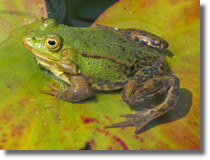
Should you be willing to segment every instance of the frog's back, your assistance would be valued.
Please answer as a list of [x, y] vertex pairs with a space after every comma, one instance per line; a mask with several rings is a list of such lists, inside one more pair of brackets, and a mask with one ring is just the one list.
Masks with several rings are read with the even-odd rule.
[[92, 28], [88, 27], [82, 28], [72, 27], [66, 26], [62, 31], [63, 36], [61, 37], [66, 37], [64, 40], [67, 45], [69, 44], [71, 47], [76, 48], [83, 52], [85, 56], [86, 55], [93, 57], [100, 58], [99, 55], [103, 58], [109, 59], [118, 60], [126, 64], [134, 64], [136, 59], [136, 57], [138, 57], [145, 52], [144, 49], [141, 48], [131, 41], [128, 40], [123, 36], [115, 32], [109, 30], [97, 28]]
[[[145, 57], [155, 55], [152, 51], [148, 50], [148, 48], [144, 46], [138, 46], [133, 42], [128, 40], [123, 36], [113, 31], [97, 28], [82, 28], [68, 27], [64, 27], [61, 33], [56, 32], [63, 37], [63, 40], [66, 45], [76, 49], [79, 54], [76, 54], [73, 60], [77, 65], [79, 69], [81, 74], [87, 77], [88, 79], [96, 89], [108, 90], [121, 88], [128, 80], [138, 69], [146, 66], [147, 64]], [[138, 63], [141, 59], [143, 63]]]

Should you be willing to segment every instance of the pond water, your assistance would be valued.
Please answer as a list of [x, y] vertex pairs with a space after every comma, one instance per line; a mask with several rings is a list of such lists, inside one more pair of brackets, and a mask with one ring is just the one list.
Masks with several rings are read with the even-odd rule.
[[47, 10], [48, 10], [49, 18], [54, 18], [59, 23], [65, 24], [71, 26], [83, 27], [87, 27], [91, 25], [97, 18], [101, 13], [102, 13], [109, 7], [118, 1], [119, 0], [99, 0], [101, 1], [95, 0], [61, 0], [63, 1], [55, 0], [46, 0]]

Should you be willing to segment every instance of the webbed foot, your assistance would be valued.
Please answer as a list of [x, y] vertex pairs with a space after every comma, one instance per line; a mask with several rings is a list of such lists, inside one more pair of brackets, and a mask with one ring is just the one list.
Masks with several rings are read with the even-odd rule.
[[146, 111], [144, 110], [136, 112], [135, 114], [122, 114], [118, 116], [123, 117], [127, 118], [126, 119], [126, 120], [121, 122], [108, 125], [104, 127], [104, 129], [109, 128], [119, 127], [134, 126], [136, 127], [136, 129], [134, 133], [138, 133], [140, 129], [153, 119], [156, 118], [159, 113], [155, 113], [154, 109], [149, 109]]

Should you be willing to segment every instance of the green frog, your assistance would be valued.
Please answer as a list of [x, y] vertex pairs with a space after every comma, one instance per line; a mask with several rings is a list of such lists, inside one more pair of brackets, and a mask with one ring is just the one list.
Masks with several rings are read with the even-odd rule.
[[94, 91], [106, 91], [122, 89], [122, 100], [130, 106], [146, 102], [158, 95], [166, 91], [166, 96], [163, 102], [160, 104], [140, 110], [133, 114], [127, 114], [119, 115], [126, 118], [125, 121], [105, 126], [104, 128], [121, 127], [134, 125], [136, 128], [135, 133], [138, 133], [140, 129], [153, 119], [162, 115], [175, 107], [177, 101], [179, 96], [179, 79], [173, 75], [165, 75], [165, 66], [163, 57], [156, 48], [163, 49], [168, 48], [168, 43], [163, 39], [155, 35], [148, 32], [134, 29], [115, 29], [110, 27], [99, 25], [91, 28], [89, 27], [82, 28], [78, 27], [72, 27], [61, 24], [57, 24], [54, 19], [44, 19], [39, 29], [32, 31], [24, 36], [22, 40], [23, 45], [35, 55], [37, 61], [41, 66], [50, 71], [55, 75], [67, 83], [69, 87], [59, 89], [46, 82], [51, 90], [47, 91], [41, 90], [40, 92], [54, 96], [62, 100], [70, 102], [77, 102], [89, 98], [98, 92]]

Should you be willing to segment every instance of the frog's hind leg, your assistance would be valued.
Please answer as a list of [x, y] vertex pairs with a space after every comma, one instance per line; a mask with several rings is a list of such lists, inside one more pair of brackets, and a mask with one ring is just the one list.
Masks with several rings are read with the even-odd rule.
[[143, 30], [129, 29], [120, 29], [119, 32], [120, 33], [128, 39], [133, 41], [138, 44], [138, 43], [142, 43], [147, 45], [148, 46], [155, 48], [164, 49], [168, 47], [169, 45], [167, 41], [162, 38], [159, 37], [154, 34], [151, 33]]
[[[176, 76], [170, 75], [171, 76], [166, 76], [156, 77], [148, 80], [144, 83], [139, 85], [133, 81], [128, 82], [128, 83], [124, 89], [123, 96], [123, 100], [129, 104], [133, 104], [138, 103], [145, 102], [149, 100], [153, 97], [164, 92], [165, 91], [167, 92], [165, 100], [160, 104], [151, 108], [145, 109], [138, 111], [134, 114], [123, 114], [119, 116], [128, 118], [126, 120], [122, 122], [109, 125], [103, 128], [120, 127], [129, 126], [134, 125], [136, 128], [135, 133], [136, 133], [144, 126], [149, 122], [154, 119], [162, 115], [171, 109], [174, 108], [178, 99], [179, 93], [179, 80]], [[136, 89], [130, 89], [130, 87], [134, 87], [134, 86], [138, 88]]]
[[157, 35], [151, 33], [143, 30], [131, 29], [122, 29], [114, 28], [102, 25], [96, 24], [96, 27], [99, 28], [100, 28], [113, 31], [122, 35], [128, 39], [138, 44], [141, 43], [145, 44], [146, 45], [154, 48], [165, 49], [169, 46], [168, 42], [162, 38], [157, 36]]

